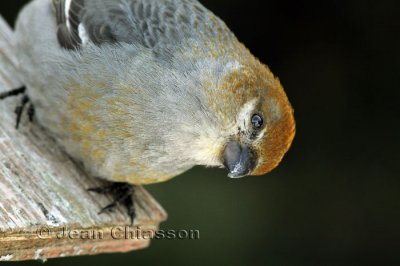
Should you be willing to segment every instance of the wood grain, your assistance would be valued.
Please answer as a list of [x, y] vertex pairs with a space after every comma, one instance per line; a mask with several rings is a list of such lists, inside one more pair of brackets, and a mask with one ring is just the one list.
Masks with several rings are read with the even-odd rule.
[[[15, 130], [15, 119], [14, 110], [20, 98], [16, 97], [0, 101], [0, 261], [12, 261], [38, 259], [43, 260], [50, 258], [116, 252], [125, 252], [146, 247], [151, 243], [149, 237], [142, 237], [136, 238], [121, 236], [122, 232], [137, 229], [124, 227], [130, 224], [129, 218], [122, 207], [117, 212], [98, 215], [99, 210], [111, 202], [111, 198], [86, 192], [88, 188], [102, 186], [102, 181], [88, 176], [74, 163], [38, 125], [29, 123], [24, 116], [20, 130]], [[0, 17], [0, 93], [7, 90], [21, 86], [18, 76], [16, 59], [12, 49], [13, 45], [12, 32], [4, 20]], [[136, 201], [137, 217], [134, 223], [144, 232], [157, 230], [160, 223], [166, 219], [166, 213], [162, 208], [143, 188], [139, 187], [136, 194]], [[64, 231], [68, 233], [66, 237], [60, 237]]]

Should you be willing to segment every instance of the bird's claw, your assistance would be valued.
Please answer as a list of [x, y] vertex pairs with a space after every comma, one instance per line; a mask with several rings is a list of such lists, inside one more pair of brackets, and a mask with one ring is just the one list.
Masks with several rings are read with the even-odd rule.
[[99, 213], [100, 214], [107, 212], [111, 212], [115, 210], [119, 206], [117, 205], [122, 205], [126, 208], [132, 224], [133, 224], [136, 215], [133, 198], [134, 196], [134, 186], [126, 183], [113, 183], [105, 187], [93, 188], [88, 189], [89, 192], [93, 192], [95, 193], [104, 195], [109, 194], [113, 196], [114, 201], [110, 204], [102, 209]]
[[30, 122], [33, 122], [35, 111], [33, 104], [30, 101], [29, 97], [25, 94], [26, 90], [26, 88], [25, 87], [21, 87], [19, 88], [1, 93], [0, 94], [0, 100], [6, 99], [6, 98], [18, 96], [18, 95], [23, 94], [23, 97], [20, 103], [16, 108], [15, 110], [16, 118], [16, 129], [20, 128], [19, 127], [23, 112], [27, 104], [30, 103], [27, 112]]

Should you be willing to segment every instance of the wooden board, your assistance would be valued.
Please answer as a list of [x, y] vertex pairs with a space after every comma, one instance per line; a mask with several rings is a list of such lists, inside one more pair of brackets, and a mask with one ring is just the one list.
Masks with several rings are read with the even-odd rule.
[[[88, 188], [97, 187], [103, 184], [101, 180], [91, 178], [74, 163], [38, 125], [30, 124], [25, 117], [19, 130], [15, 130], [15, 117], [14, 110], [19, 98], [11, 98], [0, 102], [0, 261], [37, 260], [45, 260], [49, 258], [116, 252], [126, 252], [146, 247], [151, 243], [147, 233], [158, 229], [159, 223], [166, 219], [166, 213], [158, 203], [141, 187], [137, 189], [136, 200], [137, 217], [134, 225], [140, 228], [126, 227], [131, 222], [122, 207], [114, 213], [98, 214], [99, 210], [111, 202], [112, 198], [87, 192]], [[12, 31], [0, 16], [0, 92], [19, 87], [20, 83], [16, 69], [17, 61], [13, 53]], [[126, 229], [129, 234], [124, 234]]]

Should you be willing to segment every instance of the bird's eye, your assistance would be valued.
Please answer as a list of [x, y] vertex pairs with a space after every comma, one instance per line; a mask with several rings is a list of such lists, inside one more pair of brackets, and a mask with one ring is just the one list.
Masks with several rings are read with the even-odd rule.
[[254, 115], [253, 115], [251, 120], [252, 124], [255, 129], [259, 129], [263, 126], [264, 122], [263, 118], [261, 118], [263, 117], [257, 114], [256, 114]]

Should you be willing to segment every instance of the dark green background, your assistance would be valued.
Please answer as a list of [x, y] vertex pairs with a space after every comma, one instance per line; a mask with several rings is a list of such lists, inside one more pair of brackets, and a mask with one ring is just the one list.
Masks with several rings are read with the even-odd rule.
[[[152, 193], [169, 212], [169, 220], [161, 226], [165, 229], [201, 229], [201, 241], [154, 241], [149, 249], [135, 253], [52, 260], [46, 265], [108, 265], [112, 263], [125, 265], [274, 265], [394, 265], [400, 262], [400, 185], [398, 169], [400, 144], [399, 140], [400, 48], [400, 1], [364, 1], [360, 0], [338, 1], [299, 1], [277, 0], [258, 1], [220, 0], [202, 0], [204, 4], [223, 18], [242, 41], [279, 76], [295, 109], [298, 126], [298, 133], [292, 148], [279, 168], [267, 176], [230, 180], [222, 170], [196, 169], [167, 183], [148, 187]], [[27, 1], [2, 1], [0, 11], [9, 21], [13, 21], [20, 6]], [[37, 261], [19, 265], [37, 265]]]

